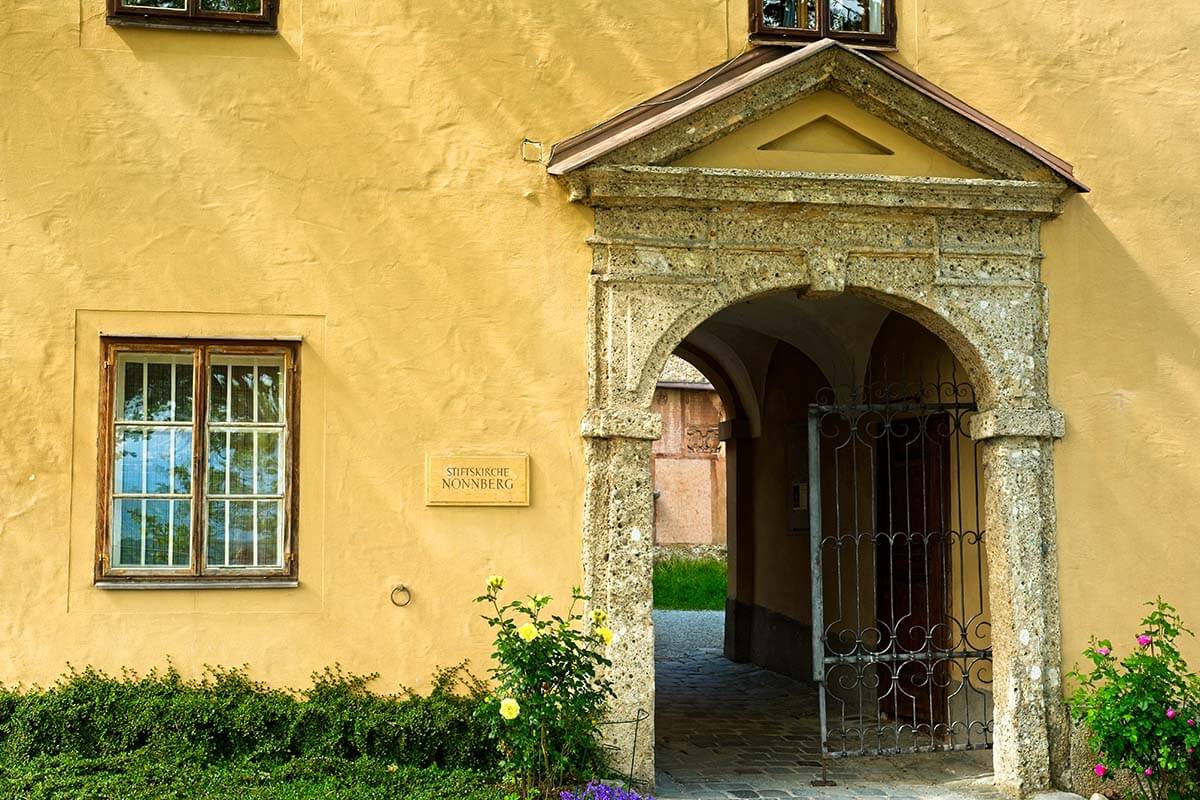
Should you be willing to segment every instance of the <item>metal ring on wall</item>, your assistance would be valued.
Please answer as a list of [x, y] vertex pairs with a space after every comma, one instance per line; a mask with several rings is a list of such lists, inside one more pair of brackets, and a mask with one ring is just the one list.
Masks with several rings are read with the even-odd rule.
[[[404, 607], [410, 604], [412, 599], [411, 592], [404, 584], [398, 584], [391, 590], [390, 599], [393, 604], [398, 607]], [[404, 598], [402, 603], [397, 600], [397, 594], [402, 594]]]

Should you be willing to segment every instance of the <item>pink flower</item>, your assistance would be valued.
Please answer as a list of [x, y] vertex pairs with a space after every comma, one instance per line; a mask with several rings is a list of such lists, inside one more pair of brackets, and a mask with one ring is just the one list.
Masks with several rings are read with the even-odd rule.
[[1140, 646], [1145, 647], [1150, 645], [1152, 640], [1150, 636], [1143, 634], [1137, 637], [1137, 641]]
[[1190, 726], [1195, 727], [1197, 723], [1195, 719], [1188, 719], [1186, 723]]
[[1101, 656], [1108, 657], [1111, 653], [1111, 649], [1107, 647], [1102, 646], [1097, 648], [1095, 652]]
[[1172, 720], [1176, 718], [1177, 714], [1175, 709], [1169, 707], [1166, 711], [1166, 717]]
[[1187, 750], [1188, 754], [1192, 754], [1194, 751], [1194, 747], [1188, 747]]
[[1102, 778], [1106, 776], [1108, 772], [1107, 768], [1104, 764], [1100, 763], [1094, 767], [1093, 771], [1095, 775]]
[[1144, 771], [1144, 775], [1148, 777], [1152, 776], [1153, 774], [1153, 770], [1151, 767], [1147, 767]]

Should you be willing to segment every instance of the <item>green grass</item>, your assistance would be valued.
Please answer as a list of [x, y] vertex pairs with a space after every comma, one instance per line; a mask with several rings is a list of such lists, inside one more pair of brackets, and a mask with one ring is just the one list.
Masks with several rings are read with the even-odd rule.
[[262, 800], [500, 800], [506, 795], [491, 780], [473, 771], [398, 766], [381, 760], [308, 757], [293, 759], [270, 765], [254, 762], [205, 764], [166, 758], [143, 751], [131, 754], [99, 758], [59, 755], [26, 760], [6, 759], [0, 762], [0, 797], [38, 800]]
[[727, 586], [726, 562], [720, 559], [689, 560], [678, 558], [671, 558], [659, 562], [654, 566], [653, 583], [654, 607], [659, 609], [680, 610], [725, 610]]

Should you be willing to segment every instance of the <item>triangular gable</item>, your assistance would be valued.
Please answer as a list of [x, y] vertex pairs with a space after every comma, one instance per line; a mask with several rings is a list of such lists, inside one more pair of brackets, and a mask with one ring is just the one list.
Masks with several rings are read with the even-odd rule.
[[881, 54], [856, 51], [829, 39], [800, 48], [758, 47], [553, 147], [548, 163], [548, 172], [559, 176], [587, 166], [618, 165], [661, 166], [686, 163], [689, 156], [743, 128], [819, 92], [834, 92], [883, 122], [980, 176], [1005, 180], [1060, 181], [1081, 192], [1088, 188], [1074, 177], [1071, 165]]
[[673, 162], [673, 166], [801, 172], [966, 178], [980, 178], [986, 176], [953, 160], [941, 152], [860, 108], [845, 96], [824, 89], [752, 122]]
[[[896, 151], [872, 139], [866, 134], [830, 114], [826, 113], [801, 123], [787, 132], [755, 146], [758, 136], [752, 137], [748, 147], [756, 152], [777, 152], [837, 155], [864, 155], [885, 156], [894, 155]], [[691, 154], [685, 160], [694, 161], [697, 154]], [[765, 125], [769, 121], [765, 120], [750, 126]], [[788, 121], [784, 123], [790, 127], [796, 122]], [[783, 117], [788, 109], [776, 114]]]

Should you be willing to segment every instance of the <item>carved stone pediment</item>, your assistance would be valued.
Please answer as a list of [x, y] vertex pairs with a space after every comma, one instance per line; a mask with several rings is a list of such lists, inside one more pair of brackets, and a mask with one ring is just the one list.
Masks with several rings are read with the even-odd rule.
[[[552, 175], [567, 176], [582, 170], [619, 166], [668, 167], [821, 173], [840, 172], [830, 165], [851, 164], [850, 173], [953, 177], [1056, 184], [1061, 189], [1086, 190], [1069, 165], [1036, 144], [956, 98], [887, 56], [853, 50], [830, 39], [800, 48], [758, 47], [554, 146], [547, 167]], [[722, 139], [733, 146], [720, 153], [699, 154]], [[792, 118], [780, 112], [809, 105], [808, 113]], [[587, 180], [571, 179], [573, 188], [586, 187]], [[758, 137], [747, 134], [756, 125], [763, 130]]]

